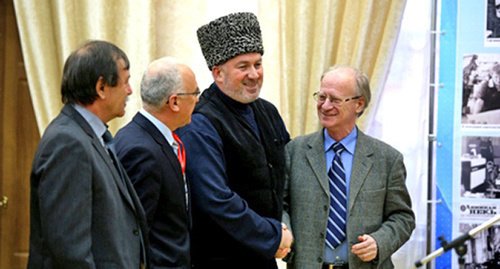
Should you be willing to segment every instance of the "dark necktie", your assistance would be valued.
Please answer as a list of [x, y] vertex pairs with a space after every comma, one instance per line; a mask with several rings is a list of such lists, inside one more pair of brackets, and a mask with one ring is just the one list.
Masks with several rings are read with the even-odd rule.
[[109, 156], [110, 156], [115, 167], [120, 174], [120, 176], [122, 176], [117, 162], [117, 157], [115, 151], [113, 138], [109, 130], [105, 130], [107, 131], [102, 136], [105, 143], [105, 148], [107, 149]]
[[186, 160], [186, 155], [185, 148], [183, 144], [181, 139], [174, 133], [172, 133], [175, 141], [173, 145], [177, 147], [177, 157], [181, 166], [183, 175], [184, 186], [184, 190], [186, 205], [186, 209], [187, 211], [189, 207], [188, 196], [188, 190], [186, 178], [185, 174]]
[[338, 142], [333, 145], [333, 149], [335, 153], [331, 168], [328, 172], [330, 193], [330, 206], [327, 229], [326, 244], [333, 249], [337, 248], [346, 238], [346, 219], [347, 197], [347, 193], [345, 173], [340, 157], [340, 154], [345, 148]]

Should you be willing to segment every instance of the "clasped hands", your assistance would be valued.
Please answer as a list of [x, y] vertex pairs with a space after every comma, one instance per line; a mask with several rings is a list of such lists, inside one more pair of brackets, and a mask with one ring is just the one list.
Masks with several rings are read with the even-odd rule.
[[293, 237], [290, 230], [287, 228], [286, 224], [282, 223], [282, 234], [280, 246], [275, 255], [276, 258], [284, 258], [291, 250], [291, 245], [293, 241]]

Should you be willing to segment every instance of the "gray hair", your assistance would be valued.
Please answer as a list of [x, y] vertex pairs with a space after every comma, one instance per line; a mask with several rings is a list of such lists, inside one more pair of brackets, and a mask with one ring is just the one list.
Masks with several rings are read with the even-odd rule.
[[322, 81], [325, 75], [330, 72], [341, 69], [347, 69], [352, 71], [355, 75], [355, 82], [356, 80], [355, 89], [355, 94], [363, 97], [365, 101], [363, 110], [358, 114], [358, 117], [362, 115], [365, 110], [368, 106], [371, 99], [371, 93], [368, 76], [363, 72], [353, 67], [346, 65], [335, 65], [328, 68], [322, 75], [320, 81]]
[[[172, 58], [162, 58], [151, 63], [146, 71], [144, 72], [141, 83], [141, 97], [145, 107], [151, 109], [157, 109], [167, 102], [169, 97], [184, 87], [181, 73], [177, 62]], [[165, 62], [158, 71], [152, 74], [149, 74], [150, 68], [148, 68], [157, 63], [160, 61], [165, 61]]]

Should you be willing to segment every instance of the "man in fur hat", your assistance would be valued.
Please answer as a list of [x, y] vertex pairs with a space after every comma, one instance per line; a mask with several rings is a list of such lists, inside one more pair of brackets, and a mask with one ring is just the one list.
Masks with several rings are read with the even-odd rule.
[[184, 142], [188, 158], [185, 172], [191, 183], [193, 217], [192, 260], [194, 268], [277, 268], [275, 257], [281, 258], [287, 254], [292, 240], [291, 233], [281, 222], [285, 162], [284, 155], [284, 145], [291, 139], [277, 110], [272, 104], [258, 97], [263, 81], [263, 71], [262, 60], [263, 50], [260, 26], [256, 16], [251, 13], [234, 13], [217, 19], [199, 28], [197, 32], [199, 42], [204, 56], [215, 81], [202, 95], [192, 116], [192, 122], [176, 132]]

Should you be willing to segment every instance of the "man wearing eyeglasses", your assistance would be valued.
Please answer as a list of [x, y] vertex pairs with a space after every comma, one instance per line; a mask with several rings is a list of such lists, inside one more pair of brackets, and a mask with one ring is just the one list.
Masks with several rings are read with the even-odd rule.
[[191, 184], [193, 207], [193, 268], [222, 269], [244, 268], [277, 269], [276, 257], [281, 257], [287, 253], [292, 240], [290, 231], [285, 229], [281, 222], [285, 159], [284, 158], [284, 146], [290, 139], [279, 113], [272, 104], [258, 97], [263, 81], [263, 71], [262, 58], [263, 50], [260, 27], [256, 16], [251, 13], [233, 13], [215, 20], [199, 28], [197, 32], [200, 45], [208, 66], [215, 81], [202, 95], [193, 115], [192, 123], [176, 131], [186, 144], [187, 160], [186, 172]]
[[415, 226], [410, 197], [405, 184], [406, 173], [402, 155], [390, 146], [365, 134], [356, 127], [356, 120], [367, 107], [371, 97], [368, 78], [364, 73], [347, 66], [333, 66], [322, 75], [320, 90], [313, 95], [317, 103], [317, 111], [322, 130], [311, 134], [295, 138], [286, 147], [287, 174], [285, 188], [283, 220], [292, 232], [295, 240], [291, 253], [287, 256], [288, 268], [393, 268], [390, 256], [408, 240]]
[[143, 103], [143, 108], [134, 116], [133, 120], [118, 132], [115, 139], [117, 154], [132, 182], [146, 213], [149, 234], [151, 259], [152, 268], [191, 268], [190, 247], [190, 237], [191, 219], [189, 189], [188, 183], [184, 175], [186, 156], [183, 144], [172, 132], [191, 121], [191, 115], [200, 94], [194, 74], [190, 68], [172, 58], [162, 58], [151, 63], [144, 74], [141, 83], [141, 96]]

